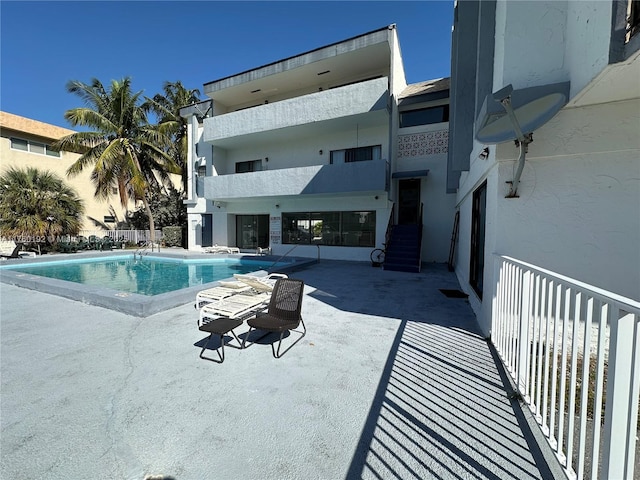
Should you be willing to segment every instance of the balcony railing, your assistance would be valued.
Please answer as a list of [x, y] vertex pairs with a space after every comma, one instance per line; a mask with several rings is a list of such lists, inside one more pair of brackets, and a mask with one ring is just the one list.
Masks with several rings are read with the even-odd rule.
[[524, 400], [529, 407], [569, 478], [632, 479], [634, 475], [635, 447], [638, 422], [638, 400], [640, 381], [640, 303], [508, 257], [500, 256], [496, 260], [497, 288], [493, 306], [493, 327], [491, 339]]
[[313, 125], [317, 128], [318, 123], [351, 116], [372, 113], [381, 114], [382, 121], [387, 118], [386, 112], [388, 100], [388, 79], [384, 77], [368, 81], [293, 98], [207, 118], [204, 121], [204, 132], [203, 139], [207, 142], [213, 142], [219, 145], [224, 145], [223, 140], [252, 134], [269, 132], [286, 128], [308, 125]]
[[389, 164], [385, 159], [340, 164], [320, 165], [243, 173], [206, 177], [204, 181], [204, 193], [206, 198], [218, 200], [248, 198], [328, 194], [343, 194], [354, 195], [387, 191], [389, 187]]

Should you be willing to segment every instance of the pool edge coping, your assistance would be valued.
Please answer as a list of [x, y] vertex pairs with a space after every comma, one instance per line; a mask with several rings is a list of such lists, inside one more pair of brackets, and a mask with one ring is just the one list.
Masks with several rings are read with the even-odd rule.
[[[145, 317], [195, 301], [197, 292], [217, 285], [225, 279], [152, 296], [143, 295], [115, 290], [104, 287], [90, 286], [63, 280], [54, 279], [4, 268], [0, 270], [0, 282], [20, 287], [66, 298], [86, 304], [98, 306], [137, 317]], [[264, 276], [272, 272], [291, 273], [317, 263], [317, 260], [301, 257], [289, 257], [288, 260], [294, 260], [291, 264], [271, 271], [259, 270], [251, 273], [258, 276]], [[150, 252], [149, 256], [160, 256], [185, 260], [197, 258], [213, 258], [211, 254], [168, 252]], [[274, 256], [266, 255], [219, 255], [214, 258], [235, 258], [250, 257], [256, 260], [282, 260]], [[86, 258], [109, 257], [111, 252], [91, 252], [91, 254], [82, 256]], [[22, 264], [44, 262], [40, 256], [35, 259], [30, 258], [15, 263]], [[122, 249], [114, 252], [122, 256]], [[49, 261], [54, 261], [53, 257]]]

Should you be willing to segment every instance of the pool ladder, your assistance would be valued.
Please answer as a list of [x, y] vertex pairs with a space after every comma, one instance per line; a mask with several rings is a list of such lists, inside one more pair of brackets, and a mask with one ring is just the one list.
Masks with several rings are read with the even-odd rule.
[[[153, 252], [154, 246], [152, 242], [146, 242], [138, 248], [134, 253], [133, 255], [134, 257], [134, 261], [138, 256], [141, 260], [143, 255], [148, 255], [149, 251]], [[159, 250], [159, 245], [158, 247], [158, 252]]]

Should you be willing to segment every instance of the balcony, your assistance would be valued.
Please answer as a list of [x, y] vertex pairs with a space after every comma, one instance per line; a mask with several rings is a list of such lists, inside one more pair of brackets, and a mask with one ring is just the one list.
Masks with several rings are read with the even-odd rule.
[[213, 143], [221, 148], [229, 148], [247, 140], [243, 137], [263, 133], [272, 136], [277, 131], [294, 127], [312, 126], [315, 130], [323, 122], [332, 121], [357, 115], [364, 117], [363, 122], [369, 120], [374, 123], [381, 123], [388, 119], [387, 105], [388, 101], [388, 78], [381, 78], [271, 103], [208, 118], [204, 122], [204, 141]]
[[329, 165], [321, 165], [273, 170], [208, 177], [204, 179], [204, 193], [206, 198], [220, 200], [243, 199], [261, 197], [332, 194], [364, 195], [370, 193], [377, 193], [388, 190], [389, 167], [387, 161], [383, 159], [377, 160]]

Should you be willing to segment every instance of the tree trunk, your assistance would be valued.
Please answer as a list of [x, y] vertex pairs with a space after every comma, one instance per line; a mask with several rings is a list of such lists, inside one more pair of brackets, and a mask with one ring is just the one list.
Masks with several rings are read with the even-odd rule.
[[145, 195], [145, 198], [143, 198], [143, 203], [149, 220], [150, 234], [150, 240], [152, 244], [152, 247], [155, 242], [155, 225], [153, 215], [149, 205], [149, 203]]

